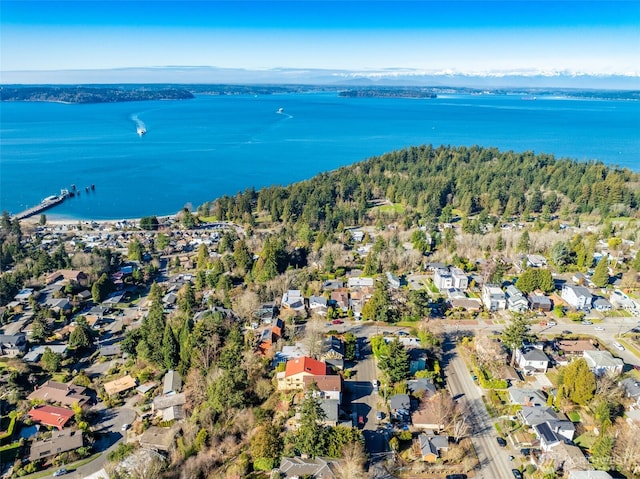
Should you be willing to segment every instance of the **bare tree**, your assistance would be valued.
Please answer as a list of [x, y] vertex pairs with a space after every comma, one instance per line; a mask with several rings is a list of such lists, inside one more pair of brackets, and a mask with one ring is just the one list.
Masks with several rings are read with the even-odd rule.
[[307, 348], [309, 356], [316, 358], [321, 354], [324, 340], [324, 321], [320, 318], [313, 318], [307, 322], [305, 328], [303, 343]]
[[165, 465], [165, 460], [157, 453], [149, 451], [145, 451], [147, 457], [143, 457], [140, 454], [134, 464], [129, 468], [128, 472], [131, 479], [157, 479]]
[[456, 408], [456, 404], [448, 391], [441, 390], [425, 401], [424, 401], [423, 406], [428, 413], [432, 416], [436, 424], [439, 424], [444, 430], [450, 430], [455, 416]]
[[234, 314], [235, 313], [244, 320], [250, 320], [259, 307], [260, 305], [258, 294], [251, 290], [247, 289], [234, 297], [232, 301]]
[[367, 458], [363, 445], [359, 442], [353, 442], [344, 446], [342, 450], [342, 459], [340, 463], [337, 467], [337, 473], [338, 479], [364, 479], [370, 477], [365, 471], [365, 465]]
[[637, 477], [640, 473], [640, 465], [638, 461], [640, 457], [640, 441], [637, 440], [640, 435], [640, 427], [634, 424], [630, 424], [623, 419], [619, 419], [616, 424], [617, 435], [614, 446], [614, 456], [616, 463], [622, 470], [630, 473]]

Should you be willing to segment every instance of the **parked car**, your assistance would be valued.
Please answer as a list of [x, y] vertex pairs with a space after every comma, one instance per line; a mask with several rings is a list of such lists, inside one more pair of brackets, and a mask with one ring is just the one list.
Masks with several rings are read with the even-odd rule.
[[467, 475], [463, 474], [451, 474], [446, 476], [446, 479], [467, 479]]
[[376, 413], [376, 419], [379, 421], [383, 420], [384, 416], [382, 412], [378, 411]]
[[339, 319], [335, 319], [330, 323], [335, 324], [343, 324], [343, 321]]
[[497, 437], [496, 440], [500, 447], [506, 447], [507, 445], [507, 443], [505, 439], [501, 437]]
[[621, 351], [625, 351], [625, 347], [619, 343], [618, 342], [614, 342], [614, 345], [617, 349]]
[[555, 326], [558, 324], [554, 321], [547, 321], [547, 326]]
[[604, 328], [600, 326], [596, 326], [594, 329], [596, 330], [594, 331], [604, 331]]
[[568, 330], [563, 330], [562, 333], [563, 334], [567, 335], [572, 334], [572, 331]]
[[528, 448], [524, 448], [520, 450], [520, 453], [524, 456], [529, 456], [531, 454], [531, 450]]
[[523, 479], [523, 476], [521, 472], [517, 469], [512, 469], [512, 473], [515, 479]]
[[358, 419], [358, 424], [363, 425], [364, 425], [364, 418], [363, 416], [359, 416]]
[[126, 431], [130, 428], [130, 424], [126, 423], [122, 425], [121, 429], [122, 431]]
[[587, 320], [583, 320], [582, 322], [581, 320], [581, 324], [586, 325], [592, 325], [593, 323], [591, 321]]
[[64, 475], [68, 473], [68, 470], [65, 468], [61, 468], [57, 470], [53, 473], [54, 478], [55, 477], [58, 477]]

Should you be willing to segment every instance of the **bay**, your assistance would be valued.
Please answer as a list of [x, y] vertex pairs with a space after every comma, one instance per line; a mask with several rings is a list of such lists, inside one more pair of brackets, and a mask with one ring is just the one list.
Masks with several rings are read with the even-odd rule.
[[[595, 160], [640, 171], [640, 102], [540, 97], [533, 101], [514, 95], [442, 95], [435, 99], [372, 98], [341, 98], [335, 92], [255, 96], [197, 96], [194, 100], [74, 105], [55, 103], [2, 103], [0, 122], [0, 209], [15, 213], [34, 205], [43, 198], [75, 183], [81, 194], [45, 212], [49, 218], [86, 219], [114, 219], [173, 214], [186, 205], [196, 206], [224, 194], [234, 194], [247, 188], [287, 184], [402, 147], [425, 144], [494, 146], [506, 150], [548, 153], [581, 161]], [[140, 137], [136, 130], [141, 122], [148, 132]], [[93, 183], [95, 190], [84, 190]]]

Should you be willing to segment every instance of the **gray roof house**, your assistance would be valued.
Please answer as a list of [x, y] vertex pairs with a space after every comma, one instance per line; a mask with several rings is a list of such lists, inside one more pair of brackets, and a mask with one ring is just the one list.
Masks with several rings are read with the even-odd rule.
[[562, 289], [561, 294], [562, 299], [566, 301], [571, 307], [578, 309], [583, 309], [590, 308], [592, 305], [593, 297], [591, 293], [587, 288], [580, 286], [565, 284]]
[[523, 406], [521, 410], [518, 414], [526, 425], [532, 426], [544, 423], [548, 421], [553, 421], [558, 419], [558, 416], [551, 407]]
[[181, 391], [182, 385], [182, 377], [178, 372], [173, 370], [169, 370], [164, 377], [163, 390], [162, 394], [167, 395], [173, 393], [177, 393]]
[[409, 396], [406, 394], [396, 394], [390, 398], [390, 407], [392, 411], [397, 411], [404, 410], [408, 412], [411, 409]]
[[549, 363], [549, 359], [543, 351], [534, 347], [529, 347], [524, 349], [520, 349], [516, 351], [516, 361], [520, 369], [524, 370], [526, 373], [539, 372], [546, 373]]
[[517, 287], [513, 285], [506, 286], [505, 294], [507, 303], [507, 307], [510, 311], [522, 313], [529, 309], [529, 303], [523, 294]]
[[18, 334], [14, 335], [0, 335], [0, 356], [15, 357], [25, 352], [27, 347], [26, 337], [25, 334]]
[[583, 350], [583, 356], [589, 367], [597, 377], [606, 373], [617, 374], [621, 374], [624, 366], [624, 362], [621, 359], [613, 357], [610, 352], [606, 351], [592, 350]]
[[541, 424], [534, 425], [533, 428], [536, 435], [540, 441], [540, 446], [543, 451], [547, 452], [555, 446], [563, 442], [563, 440], [549, 427], [548, 423], [539, 423]]
[[511, 387], [508, 391], [511, 403], [526, 406], [544, 406], [546, 403], [546, 397], [542, 391], [535, 389], [523, 389]]
[[633, 398], [640, 404], [640, 382], [632, 378], [627, 378], [619, 382], [619, 385], [625, 392], [626, 397]]

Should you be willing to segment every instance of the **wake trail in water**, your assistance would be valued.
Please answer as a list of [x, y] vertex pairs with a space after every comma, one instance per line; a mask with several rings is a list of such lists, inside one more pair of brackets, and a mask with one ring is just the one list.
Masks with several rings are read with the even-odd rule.
[[143, 121], [139, 118], [137, 114], [133, 114], [132, 116], [131, 114], [131, 120], [135, 122], [136, 126], [136, 130], [139, 136], [143, 136], [147, 131], [146, 126]]

